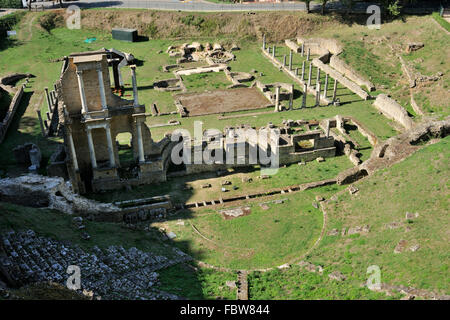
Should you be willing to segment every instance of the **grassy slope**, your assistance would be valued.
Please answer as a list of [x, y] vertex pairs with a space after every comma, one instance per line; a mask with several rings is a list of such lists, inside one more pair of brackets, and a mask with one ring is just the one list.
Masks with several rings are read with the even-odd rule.
[[[244, 268], [246, 269], [272, 267], [285, 263], [293, 259], [297, 259], [309, 249], [318, 238], [322, 225], [322, 212], [311, 205], [317, 195], [327, 197], [342, 188], [337, 186], [329, 186], [292, 194], [286, 194], [268, 198], [262, 198], [251, 201], [245, 201], [238, 206], [247, 205], [251, 207], [251, 214], [226, 221], [219, 212], [220, 208], [214, 209], [199, 209], [177, 217], [185, 220], [185, 225], [179, 225], [175, 219], [164, 223], [154, 223], [155, 226], [163, 227], [176, 233], [175, 244], [196, 258], [211, 264], [236, 269]], [[268, 203], [269, 209], [263, 210], [259, 204], [268, 201], [272, 201], [276, 199], [286, 199], [282, 204]], [[197, 229], [207, 240], [198, 234], [191, 225], [194, 225]]]
[[[450, 148], [450, 136], [437, 143], [425, 147], [404, 161], [389, 168], [378, 172], [372, 177], [367, 178], [356, 185], [360, 190], [356, 196], [351, 196], [346, 192], [340, 196], [337, 202], [332, 202], [327, 206], [329, 221], [327, 229], [370, 225], [371, 231], [365, 236], [326, 236], [317, 250], [313, 251], [309, 260], [342, 272], [355, 279], [364, 280], [366, 269], [369, 265], [379, 265], [382, 271], [382, 282], [393, 284], [400, 284], [449, 293], [448, 269], [450, 260], [448, 251], [449, 235], [447, 227], [450, 223], [448, 212], [449, 181], [448, 180]], [[417, 252], [408, 251], [400, 254], [393, 254], [395, 246], [402, 239], [408, 240], [410, 246], [417, 244], [421, 246]], [[405, 212], [418, 212], [420, 217], [409, 222], [405, 221]], [[385, 224], [393, 222], [403, 223], [399, 229], [387, 230]], [[407, 231], [406, 226], [412, 230]]]
[[[431, 16], [419, 17], [411, 16], [405, 18], [405, 23], [400, 20], [381, 25], [381, 30], [369, 30], [366, 26], [356, 25], [340, 28], [338, 32], [333, 33], [332, 37], [337, 39], [345, 46], [341, 57], [359, 73], [369, 79], [378, 87], [380, 92], [389, 93], [405, 107], [410, 113], [414, 115], [410, 102], [410, 92], [409, 83], [401, 68], [400, 60], [393, 54], [387, 44], [386, 39], [393, 45], [398, 47], [398, 51], [403, 57], [407, 63], [411, 63], [413, 70], [427, 76], [432, 76], [440, 72], [445, 73], [441, 80], [425, 84], [420, 84], [412, 90], [415, 100], [426, 113], [442, 117], [449, 115], [450, 105], [449, 87], [450, 83], [450, 66], [446, 62], [450, 53], [450, 48], [442, 44], [449, 42], [449, 36], [434, 23]], [[405, 52], [406, 45], [412, 42], [423, 42], [425, 47], [417, 51], [410, 53]], [[316, 33], [317, 36], [329, 37], [329, 30], [323, 30]]]

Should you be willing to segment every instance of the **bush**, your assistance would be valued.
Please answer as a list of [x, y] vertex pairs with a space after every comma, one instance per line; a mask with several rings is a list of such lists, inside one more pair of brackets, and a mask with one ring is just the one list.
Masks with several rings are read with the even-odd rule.
[[40, 17], [39, 22], [41, 27], [50, 33], [52, 29], [62, 25], [63, 21], [63, 17], [53, 12], [50, 12]]
[[147, 32], [148, 36], [152, 38], [156, 38], [156, 37], [158, 33], [158, 28], [153, 20], [147, 27]]
[[22, 8], [22, 1], [20, 0], [0, 0], [0, 8]]
[[5, 32], [12, 29], [14, 25], [16, 25], [24, 15], [24, 12], [16, 12], [11, 14], [4, 16], [0, 18], [0, 39], [6, 38], [7, 33]]

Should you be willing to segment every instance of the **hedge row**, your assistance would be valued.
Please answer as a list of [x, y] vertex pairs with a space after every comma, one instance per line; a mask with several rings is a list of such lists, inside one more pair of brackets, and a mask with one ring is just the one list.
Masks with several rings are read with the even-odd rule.
[[22, 8], [22, 0], [0, 0], [0, 8]]

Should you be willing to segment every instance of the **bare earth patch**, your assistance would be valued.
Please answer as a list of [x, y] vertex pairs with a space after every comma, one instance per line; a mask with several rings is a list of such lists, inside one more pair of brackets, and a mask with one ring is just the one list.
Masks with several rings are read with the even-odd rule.
[[195, 116], [228, 112], [265, 108], [270, 105], [270, 101], [256, 88], [235, 88], [237, 89], [222, 90], [218, 90], [210, 92], [183, 94], [176, 95], [175, 97], [187, 111], [189, 116]]

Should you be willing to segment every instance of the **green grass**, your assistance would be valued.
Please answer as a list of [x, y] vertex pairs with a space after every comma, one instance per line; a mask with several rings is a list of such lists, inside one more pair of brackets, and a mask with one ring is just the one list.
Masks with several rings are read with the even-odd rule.
[[181, 264], [159, 271], [159, 275], [160, 285], [159, 289], [176, 294], [184, 298], [191, 300], [216, 299], [224, 300], [232, 300], [236, 299], [236, 289], [232, 289], [226, 286], [226, 281], [237, 281], [237, 276], [235, 273], [225, 272], [209, 269], [194, 269], [192, 266], [184, 264]]
[[[250, 206], [251, 214], [226, 221], [219, 212], [213, 209], [206, 208], [187, 213], [179, 217], [185, 220], [185, 225], [177, 224], [177, 219], [157, 225], [172, 231], [178, 236], [174, 240], [174, 244], [195, 258], [213, 265], [236, 269], [242, 269], [272, 267], [285, 263], [293, 259], [297, 259], [309, 249], [318, 238], [322, 225], [322, 212], [311, 205], [317, 194], [326, 197], [342, 188], [338, 186], [329, 186], [291, 194], [286, 194], [268, 198], [262, 198], [252, 201], [245, 201], [239, 205]], [[283, 203], [267, 203], [269, 209], [265, 210], [258, 204], [268, 201], [272, 201], [276, 199], [284, 199]]]
[[224, 89], [232, 83], [228, 80], [223, 72], [211, 72], [209, 73], [195, 74], [187, 76], [182, 76], [183, 82], [189, 92], [199, 92], [215, 90], [220, 89]]
[[[319, 163], [315, 161], [308, 162], [305, 166], [301, 166], [294, 164], [285, 167], [281, 167], [276, 174], [271, 175], [269, 179], [259, 179], [261, 172], [258, 166], [245, 171], [231, 171], [228, 175], [221, 177], [216, 177], [215, 173], [211, 174], [206, 173], [201, 175], [170, 178], [168, 182], [156, 188], [152, 185], [141, 186], [133, 188], [132, 191], [124, 193], [120, 190], [97, 194], [88, 195], [88, 197], [104, 202], [120, 201], [148, 197], [165, 194], [170, 194], [172, 201], [181, 203], [197, 201], [204, 201], [226, 197], [231, 197], [241, 195], [244, 193], [248, 194], [262, 192], [272, 189], [284, 187], [333, 178], [340, 172], [341, 172], [353, 166], [346, 156], [338, 156], [340, 157], [327, 158], [325, 162]], [[225, 193], [221, 191], [222, 186], [221, 182], [225, 180], [229, 180], [232, 184], [226, 187], [228, 191]], [[243, 176], [251, 178], [254, 182], [248, 183], [242, 182]], [[211, 188], [203, 189], [200, 186], [207, 183], [211, 184]], [[186, 186], [192, 186], [194, 191], [185, 191]], [[232, 189], [237, 186], [237, 190]]]
[[446, 30], [450, 32], [450, 23], [443, 18], [442, 18], [438, 12], [434, 12], [432, 15], [432, 16], [436, 21], [437, 22]]
[[[400, 163], [378, 172], [374, 175], [357, 183], [359, 191], [355, 197], [346, 192], [339, 196], [338, 201], [330, 203], [327, 207], [329, 221], [327, 229], [370, 225], [370, 233], [359, 237], [339, 236], [326, 236], [318, 248], [311, 253], [309, 261], [339, 270], [348, 276], [362, 281], [365, 276], [366, 268], [371, 265], [378, 265], [381, 269], [382, 283], [399, 284], [449, 294], [450, 283], [447, 276], [450, 258], [448, 250], [449, 237], [446, 227], [450, 222], [448, 214], [448, 200], [449, 184], [448, 180], [450, 148], [450, 136], [435, 144], [425, 147]], [[408, 251], [398, 254], [393, 253], [396, 244], [402, 239], [408, 240], [410, 246], [417, 244], [421, 246], [417, 252]], [[405, 212], [417, 212], [420, 216], [408, 223], [405, 219]], [[401, 228], [390, 230], [384, 225], [393, 222], [402, 222]], [[406, 231], [407, 225], [411, 230]]]
[[284, 270], [275, 270], [263, 273], [261, 272], [254, 272], [250, 274], [248, 278], [249, 284], [249, 298], [252, 300], [315, 300], [319, 299], [332, 300], [336, 299], [340, 300], [371, 299], [394, 299], [399, 296], [389, 297], [382, 293], [373, 292], [366, 288], [361, 287], [359, 283], [348, 281], [339, 282], [328, 278], [328, 272], [325, 270], [324, 274], [314, 273], [305, 270], [298, 266], [293, 266], [292, 268]]
[[72, 217], [63, 213], [53, 210], [38, 208], [25, 207], [7, 203], [0, 202], [0, 234], [10, 230], [21, 231], [25, 231], [31, 229], [41, 236], [47, 237], [61, 241], [66, 241], [77, 245], [89, 251], [95, 245], [101, 248], [105, 248], [111, 245], [122, 245], [126, 248], [135, 247], [144, 251], [150, 251], [156, 254], [166, 255], [171, 254], [159, 239], [158, 231], [152, 230], [148, 232], [140, 231], [132, 231], [117, 223], [98, 222], [84, 221], [86, 228], [84, 229], [92, 238], [88, 241], [81, 239], [81, 231], [72, 226]]

